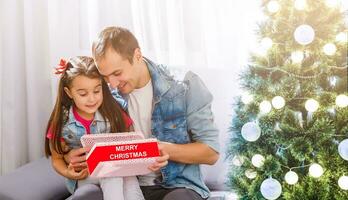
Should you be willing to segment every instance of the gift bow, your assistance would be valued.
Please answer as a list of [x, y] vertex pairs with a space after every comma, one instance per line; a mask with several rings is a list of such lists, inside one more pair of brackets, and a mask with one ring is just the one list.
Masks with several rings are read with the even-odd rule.
[[59, 65], [56, 67], [55, 68], [56, 72], [55, 70], [55, 74], [60, 74], [64, 73], [67, 67], [67, 61], [63, 59], [61, 59]]

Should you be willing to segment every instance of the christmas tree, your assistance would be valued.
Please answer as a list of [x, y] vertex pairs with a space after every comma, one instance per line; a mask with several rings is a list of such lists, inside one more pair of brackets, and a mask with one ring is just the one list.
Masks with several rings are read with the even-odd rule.
[[265, 21], [260, 24], [257, 33], [260, 43], [260, 49], [255, 53], [251, 55], [250, 63], [245, 71], [241, 75], [241, 86], [246, 92], [234, 102], [234, 114], [231, 127], [231, 138], [228, 151], [228, 156], [231, 161], [229, 179], [229, 184], [232, 190], [237, 193], [240, 199], [282, 199], [301, 200], [306, 199], [317, 200], [348, 199], [348, 114], [347, 69], [347, 12], [340, 1], [326, 0], [263, 0], [262, 8], [266, 17]]

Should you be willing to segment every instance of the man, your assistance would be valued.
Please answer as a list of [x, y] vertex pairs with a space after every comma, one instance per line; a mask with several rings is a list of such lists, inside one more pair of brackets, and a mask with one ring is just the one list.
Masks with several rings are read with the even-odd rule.
[[[188, 71], [183, 82], [175, 81], [163, 65], [156, 64], [143, 56], [137, 41], [133, 34], [126, 29], [119, 27], [108, 27], [103, 30], [93, 45], [92, 51], [98, 70], [112, 88], [117, 89], [127, 103], [127, 110], [134, 122], [134, 131], [142, 131], [146, 138], [155, 137], [160, 141], [160, 148], [164, 154], [159, 162], [150, 168], [156, 172], [143, 176], [139, 176], [139, 180], [145, 199], [151, 200], [166, 199], [164, 200], [206, 199], [209, 195], [209, 191], [202, 179], [199, 164], [214, 164], [219, 156], [218, 131], [214, 125], [211, 109], [212, 96], [198, 76]], [[169, 163], [166, 162], [166, 154], [169, 154]]]

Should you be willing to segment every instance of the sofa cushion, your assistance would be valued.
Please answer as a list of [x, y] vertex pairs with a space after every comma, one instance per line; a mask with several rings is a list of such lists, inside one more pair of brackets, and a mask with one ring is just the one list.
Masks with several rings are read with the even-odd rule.
[[45, 158], [40, 159], [32, 162], [21, 167], [10, 173], [0, 177], [0, 200], [26, 200], [30, 199], [41, 200], [59, 200], [67, 198], [70, 194], [67, 190], [64, 183], [64, 178], [58, 175], [51, 166], [49, 159]]

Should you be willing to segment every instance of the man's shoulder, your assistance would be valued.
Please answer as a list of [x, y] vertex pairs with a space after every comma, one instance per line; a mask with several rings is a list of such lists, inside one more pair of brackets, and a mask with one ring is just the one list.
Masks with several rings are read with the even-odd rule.
[[164, 78], [169, 81], [182, 82], [183, 82], [184, 78], [185, 75], [188, 70], [187, 70], [181, 66], [169, 65], [163, 64], [159, 64], [152, 61], [148, 59], [145, 60], [150, 64], [152, 75], [159, 76], [163, 77]]

